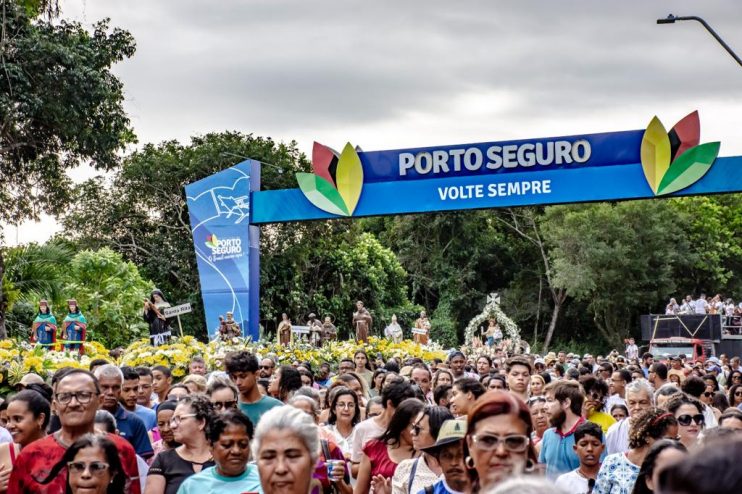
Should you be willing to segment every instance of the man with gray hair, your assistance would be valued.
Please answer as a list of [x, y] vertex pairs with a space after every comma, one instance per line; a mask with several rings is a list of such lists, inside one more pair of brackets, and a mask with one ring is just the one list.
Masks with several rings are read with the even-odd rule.
[[629, 450], [629, 431], [631, 418], [640, 412], [651, 408], [654, 403], [654, 396], [651, 387], [647, 381], [643, 379], [633, 381], [626, 386], [626, 401], [630, 416], [614, 424], [609, 428], [606, 437], [606, 454], [621, 453]]
[[101, 396], [99, 409], [105, 410], [112, 414], [116, 420], [120, 436], [129, 441], [138, 455], [145, 459], [153, 456], [153, 449], [144, 422], [134, 413], [128, 411], [119, 403], [123, 382], [123, 372], [113, 364], [107, 364], [96, 368], [94, 375], [99, 381]]

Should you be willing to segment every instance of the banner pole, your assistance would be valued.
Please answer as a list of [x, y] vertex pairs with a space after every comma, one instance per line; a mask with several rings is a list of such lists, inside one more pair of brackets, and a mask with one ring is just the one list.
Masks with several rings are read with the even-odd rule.
[[181, 339], [183, 338], [183, 334], [181, 322], [180, 315], [176, 315], [179, 329], [179, 331]]

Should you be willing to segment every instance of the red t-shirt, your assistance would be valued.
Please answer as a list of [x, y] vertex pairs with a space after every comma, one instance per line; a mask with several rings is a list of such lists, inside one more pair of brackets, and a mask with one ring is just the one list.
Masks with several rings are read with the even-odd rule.
[[397, 467], [397, 463], [393, 462], [389, 456], [387, 446], [385, 443], [377, 439], [369, 441], [363, 448], [363, 451], [369, 459], [371, 463], [371, 478], [377, 475], [390, 479], [392, 478]]
[[[51, 435], [34, 442], [25, 447], [15, 461], [8, 485], [7, 494], [64, 494], [66, 490], [67, 474], [66, 467], [62, 469], [58, 476], [48, 484], [44, 485], [38, 482], [47, 477], [54, 465], [58, 463], [64, 455], [66, 448], [57, 442], [55, 436]], [[141, 494], [136, 456], [133, 448], [128, 441], [116, 435], [108, 434], [109, 438], [116, 444], [124, 472], [127, 478], [127, 487], [126, 492], [130, 494]]]

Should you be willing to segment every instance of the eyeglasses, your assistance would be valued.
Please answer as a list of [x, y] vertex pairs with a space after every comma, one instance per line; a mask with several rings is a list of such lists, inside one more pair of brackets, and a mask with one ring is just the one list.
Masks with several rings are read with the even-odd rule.
[[336, 408], [350, 409], [355, 408], [355, 404], [353, 403], [336, 403]]
[[74, 397], [78, 402], [78, 403], [84, 405], [90, 403], [93, 396], [97, 396], [97, 393], [92, 392], [88, 391], [82, 391], [80, 392], [65, 392], [56, 394], [56, 399], [59, 403], [64, 404], [69, 404]]
[[422, 432], [423, 429], [422, 428], [419, 424], [415, 424], [411, 426], [411, 430], [412, 434], [417, 436], [418, 435]]
[[678, 417], [677, 418], [678, 423], [682, 426], [689, 426], [692, 420], [697, 425], [702, 425], [705, 423], [705, 419], [702, 414], [698, 414], [694, 415], [685, 414]]
[[740, 391], [735, 391], [734, 396], [738, 396], [736, 397], [742, 396], [742, 390], [738, 390]]
[[546, 399], [542, 396], [535, 396], [530, 398], [529, 398], [527, 402], [528, 405], [531, 405], [538, 402], [546, 402]]
[[212, 402], [213, 407], [218, 410], [221, 409], [228, 409], [235, 408], [237, 404], [237, 401], [233, 400], [229, 400], [231, 401], [216, 401]]
[[593, 392], [594, 393], [590, 393], [590, 396], [593, 400], [602, 402], [604, 398], [604, 396], [603, 395], [599, 393]]
[[381, 412], [378, 412], [374, 413], [369, 413], [367, 414], [367, 418], [371, 418], [382, 415], [381, 414]]
[[477, 449], [484, 451], [492, 451], [497, 449], [501, 443], [502, 443], [507, 451], [518, 453], [524, 452], [528, 447], [530, 439], [525, 435], [513, 434], [502, 437], [493, 435], [473, 435], [472, 438]]
[[104, 462], [99, 461], [95, 461], [87, 463], [79, 461], [77, 462], [69, 462], [67, 466], [70, 473], [81, 474], [87, 469], [92, 475], [97, 476], [102, 476], [109, 468], [109, 464]]
[[704, 392], [704, 397], [709, 398], [713, 397], [715, 393], [713, 392]]
[[268, 370], [273, 369], [273, 368], [272, 364], [271, 366], [264, 366], [262, 365], [258, 367], [262, 370]]
[[179, 426], [182, 421], [182, 419], [186, 418], [195, 417], [198, 415], [194, 413], [191, 414], [187, 414], [178, 416], [173, 416], [170, 420], [169, 422], [171, 426]]

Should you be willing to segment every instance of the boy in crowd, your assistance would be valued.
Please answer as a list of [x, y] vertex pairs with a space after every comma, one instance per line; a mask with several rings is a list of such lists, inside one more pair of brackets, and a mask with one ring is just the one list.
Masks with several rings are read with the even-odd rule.
[[578, 426], [574, 434], [575, 443], [573, 447], [580, 464], [578, 468], [570, 472], [563, 474], [556, 479], [556, 486], [575, 494], [585, 494], [592, 491], [601, 465], [601, 456], [604, 450], [603, 433], [599, 425], [591, 422], [586, 422]]

